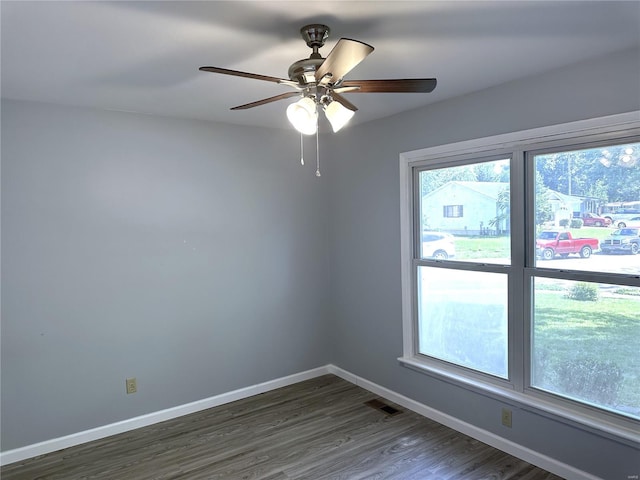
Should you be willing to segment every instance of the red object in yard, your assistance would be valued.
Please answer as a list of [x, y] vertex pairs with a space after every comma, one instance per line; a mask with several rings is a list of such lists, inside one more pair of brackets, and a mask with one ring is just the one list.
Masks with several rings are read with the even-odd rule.
[[581, 218], [584, 226], [594, 226], [598, 227], [610, 225], [612, 219], [601, 217], [592, 213], [584, 213]]

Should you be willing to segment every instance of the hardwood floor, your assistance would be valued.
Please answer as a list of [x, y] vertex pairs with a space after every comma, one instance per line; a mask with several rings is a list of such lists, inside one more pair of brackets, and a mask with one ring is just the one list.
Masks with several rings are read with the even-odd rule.
[[89, 479], [139, 480], [148, 479], [259, 479], [263, 480], [316, 479], [391, 479], [406, 480], [485, 479], [554, 480], [560, 478], [471, 438], [395, 405], [402, 412], [391, 415], [364, 403], [380, 397], [331, 375], [321, 377], [179, 418], [5, 466], [0, 471], [1, 480], [62, 479], [66, 480]]

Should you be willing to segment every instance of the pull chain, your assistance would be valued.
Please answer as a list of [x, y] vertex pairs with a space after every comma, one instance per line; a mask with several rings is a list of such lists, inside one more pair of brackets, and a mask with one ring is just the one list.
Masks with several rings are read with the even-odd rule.
[[315, 173], [316, 177], [320, 177], [321, 175], [319, 167], [319, 136], [318, 121], [316, 118], [316, 157], [317, 169]]
[[300, 162], [304, 167], [303, 149], [304, 151], [303, 144], [303, 135], [301, 132], [300, 137], [300, 144], [301, 154]]

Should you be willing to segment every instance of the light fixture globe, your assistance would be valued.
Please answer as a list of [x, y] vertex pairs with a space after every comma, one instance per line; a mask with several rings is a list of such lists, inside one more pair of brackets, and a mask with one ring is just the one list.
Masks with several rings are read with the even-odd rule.
[[295, 129], [301, 133], [307, 135], [312, 135], [316, 133], [317, 129], [317, 111], [315, 101], [307, 96], [294, 103], [289, 105], [286, 112], [288, 119]]
[[353, 116], [355, 112], [347, 108], [339, 102], [335, 101], [331, 101], [329, 104], [324, 107], [325, 116], [326, 116], [330, 123], [334, 132], [338, 132]]

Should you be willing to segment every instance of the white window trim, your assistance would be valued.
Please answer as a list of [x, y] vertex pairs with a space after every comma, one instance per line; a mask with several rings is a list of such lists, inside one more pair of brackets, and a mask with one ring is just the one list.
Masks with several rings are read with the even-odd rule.
[[637, 430], [630, 422], [609, 421], [588, 407], [569, 408], [559, 403], [549, 401], [544, 397], [528, 390], [516, 391], [511, 386], [483, 380], [475, 375], [461, 375], [458, 369], [451, 369], [433, 362], [428, 362], [416, 351], [414, 314], [413, 243], [412, 235], [414, 218], [412, 192], [413, 165], [434, 159], [441, 161], [449, 157], [458, 157], [469, 154], [480, 155], [498, 150], [521, 150], [523, 143], [527, 143], [527, 150], [534, 150], [537, 144], [543, 144], [568, 138], [587, 141], [591, 135], [615, 134], [620, 131], [640, 128], [640, 110], [627, 113], [578, 121], [454, 143], [401, 153], [399, 158], [400, 178], [401, 276], [403, 343], [403, 355], [398, 360], [403, 365], [481, 394], [505, 401], [517, 402], [542, 415], [548, 415], [577, 427], [626, 443], [636, 445], [640, 440]]

